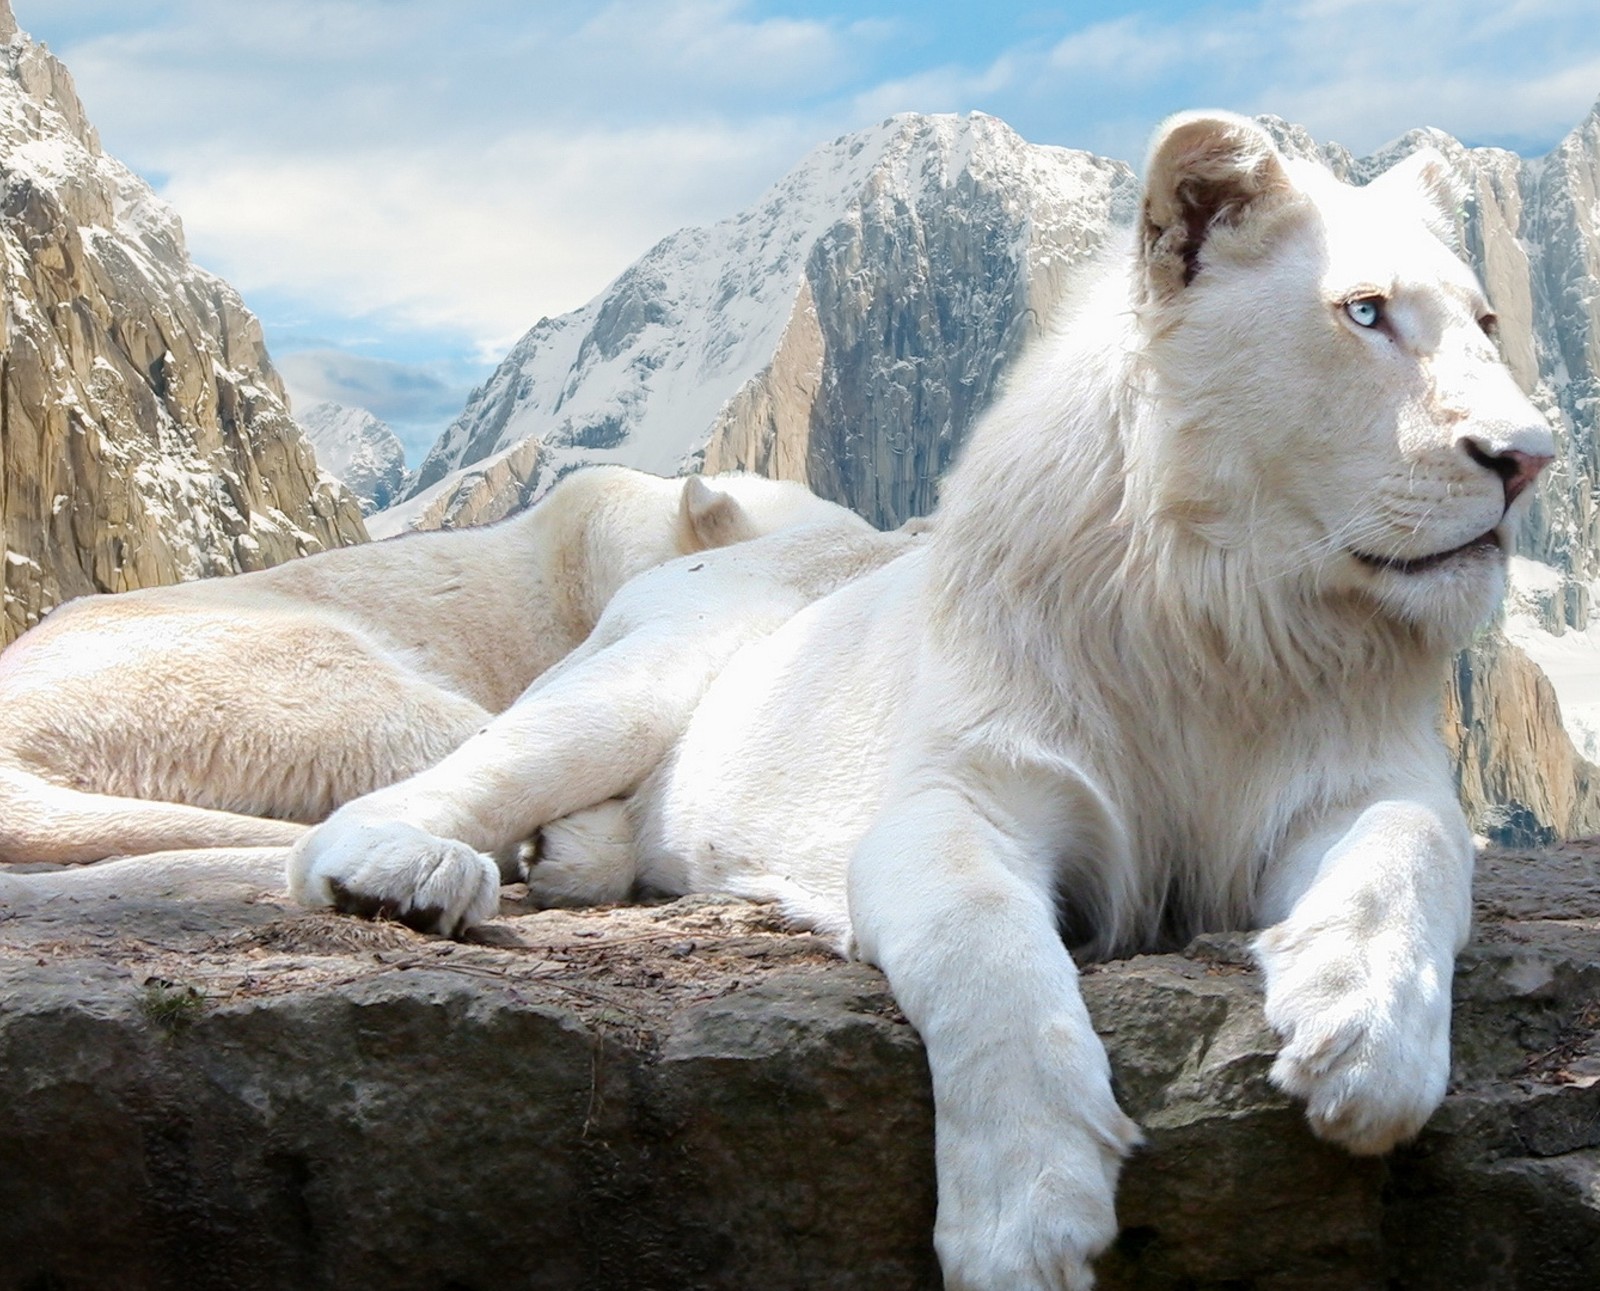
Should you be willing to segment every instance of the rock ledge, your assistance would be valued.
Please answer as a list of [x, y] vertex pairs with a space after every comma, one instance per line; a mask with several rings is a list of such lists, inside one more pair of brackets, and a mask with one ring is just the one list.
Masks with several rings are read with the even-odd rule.
[[[873, 970], [836, 961], [816, 939], [783, 931], [762, 908], [716, 898], [576, 913], [507, 911], [475, 944], [454, 944], [296, 909], [242, 879], [197, 885], [186, 900], [37, 897], [0, 892], [0, 1286], [20, 1288], [653, 1288], [934, 1288], [931, 1103], [922, 1048]], [[1102, 1287], [1286, 1291], [1302, 1288], [1587, 1291], [1600, 1284], [1600, 849], [1488, 856], [1480, 872], [1480, 930], [1457, 971], [1456, 1068], [1450, 1098], [1417, 1143], [1386, 1160], [1356, 1160], [1311, 1138], [1299, 1111], [1266, 1083], [1273, 1047], [1241, 936], [1205, 937], [1181, 955], [1146, 956], [1088, 970], [1083, 989], [1111, 1053], [1122, 1100], [1150, 1137], [1123, 1177], [1120, 1243], [1101, 1263]]]

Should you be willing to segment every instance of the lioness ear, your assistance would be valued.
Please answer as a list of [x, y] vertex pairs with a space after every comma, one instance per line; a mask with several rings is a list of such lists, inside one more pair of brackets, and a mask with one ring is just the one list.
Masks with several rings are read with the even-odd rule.
[[1420, 195], [1423, 200], [1423, 217], [1433, 231], [1449, 246], [1457, 249], [1459, 241], [1457, 217], [1466, 196], [1465, 186], [1446, 157], [1434, 147], [1423, 147], [1403, 159], [1373, 181], [1371, 187], [1403, 191], [1408, 195]]
[[681, 496], [680, 511], [680, 545], [686, 554], [710, 548], [724, 546], [758, 536], [758, 530], [742, 506], [729, 494], [711, 487], [700, 475], [687, 477]]
[[1168, 119], [1156, 132], [1147, 164], [1141, 250], [1150, 287], [1157, 296], [1171, 295], [1192, 281], [1201, 268], [1201, 251], [1209, 235], [1220, 226], [1237, 224], [1263, 200], [1284, 195], [1291, 187], [1279, 152], [1266, 131], [1248, 118], [1222, 113], [1185, 113]]

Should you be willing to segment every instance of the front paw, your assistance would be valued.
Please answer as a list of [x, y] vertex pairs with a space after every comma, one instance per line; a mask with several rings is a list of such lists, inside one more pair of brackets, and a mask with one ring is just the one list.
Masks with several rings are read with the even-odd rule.
[[1308, 1119], [1315, 1134], [1358, 1154], [1380, 1154], [1415, 1136], [1442, 1100], [1448, 1083], [1451, 956], [1432, 956], [1405, 944], [1399, 933], [1368, 940], [1336, 927], [1305, 931], [1285, 923], [1262, 933], [1254, 949], [1266, 976], [1266, 1019], [1284, 1041], [1270, 1074], [1277, 1087], [1306, 1101]]
[[980, 1122], [961, 1132], [941, 1123], [937, 1135], [939, 1205], [935, 1242], [947, 1291], [1086, 1291], [1095, 1284], [1091, 1263], [1117, 1236], [1114, 1196], [1122, 1159], [1142, 1137], [1108, 1092], [1064, 1117], [1030, 1117], [996, 1104], [988, 1124]]
[[304, 905], [327, 907], [368, 918], [390, 918], [423, 932], [454, 936], [497, 912], [500, 877], [496, 862], [461, 843], [438, 837], [402, 822], [363, 823], [334, 817], [301, 840], [292, 851], [289, 866], [290, 894]]

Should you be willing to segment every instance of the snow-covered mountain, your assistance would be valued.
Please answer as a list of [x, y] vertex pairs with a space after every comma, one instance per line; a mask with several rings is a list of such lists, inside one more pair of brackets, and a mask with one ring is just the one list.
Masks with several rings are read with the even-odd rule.
[[267, 356], [259, 325], [230, 286], [190, 263], [177, 217], [143, 182], [102, 150], [64, 67], [18, 29], [6, 0], [0, 0], [0, 345], [0, 539], [4, 549], [0, 646], [61, 600], [87, 592], [120, 590], [252, 568], [366, 537], [355, 498], [320, 476], [311, 450], [288, 413], [283, 387]]
[[318, 402], [295, 414], [311, 443], [322, 470], [346, 486], [360, 501], [362, 513], [368, 515], [388, 507], [401, 496], [411, 477], [405, 466], [404, 447], [390, 427], [364, 408], [352, 408], [333, 402]]
[[709, 467], [745, 466], [803, 480], [886, 524], [932, 508], [936, 479], [1009, 360], [1114, 223], [1131, 218], [1137, 189], [1129, 166], [1080, 152], [1028, 144], [994, 117], [899, 116], [819, 147], [748, 210], [709, 228], [687, 229], [664, 240], [583, 310], [540, 322], [524, 336], [423, 461], [403, 512], [411, 518], [447, 511], [452, 473], [475, 470], [531, 438], [543, 444], [534, 496], [563, 470], [581, 462], [617, 461], [667, 474], [702, 461]]

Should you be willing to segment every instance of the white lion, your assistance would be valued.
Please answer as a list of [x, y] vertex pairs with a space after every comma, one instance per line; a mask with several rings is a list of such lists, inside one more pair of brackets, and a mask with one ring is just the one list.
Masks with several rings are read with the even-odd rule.
[[865, 532], [866, 522], [797, 485], [742, 475], [667, 480], [617, 466], [568, 475], [538, 506], [501, 524], [340, 549], [250, 574], [70, 602], [0, 653], [0, 861], [75, 862], [168, 849], [287, 844], [341, 803], [431, 765], [510, 704], [537, 677], [584, 640], [615, 589], [637, 573], [675, 557], [811, 522]]
[[[443, 927], [492, 912], [496, 869], [482, 856], [561, 814], [640, 784], [627, 809], [605, 806], [547, 829], [535, 888], [562, 899], [616, 896], [631, 885], [771, 897], [880, 966], [927, 1047], [937, 1111], [938, 1252], [951, 1291], [1087, 1288], [1092, 1259], [1115, 1235], [1113, 1185], [1138, 1131], [1117, 1106], [1066, 943], [1097, 956], [1179, 943], [1202, 929], [1257, 927], [1268, 1019], [1284, 1039], [1272, 1079], [1305, 1100], [1314, 1131], [1361, 1154], [1381, 1152], [1418, 1131], [1446, 1088], [1452, 959], [1467, 933], [1473, 849], [1436, 727], [1444, 665], [1499, 600], [1516, 502], [1554, 452], [1549, 430], [1500, 362], [1485, 295], [1453, 251], [1446, 164], [1426, 151], [1362, 190], [1280, 155], [1261, 128], [1231, 115], [1182, 115], [1157, 133], [1135, 245], [973, 432], [926, 542], [769, 629], [793, 602], [781, 561], [767, 562], [765, 600], [734, 576], [773, 539], [646, 576], [637, 617], [504, 717], [515, 740], [490, 732], [433, 771], [349, 805], [295, 849], [290, 882], [305, 900], [403, 910], [426, 885]], [[643, 675], [601, 667], [656, 630], [647, 585], [689, 587], [703, 577], [699, 611], [680, 602]], [[719, 644], [696, 672], [695, 632], [711, 642], [754, 637], [723, 666]], [[655, 686], [677, 696], [662, 719], [650, 707]]]

